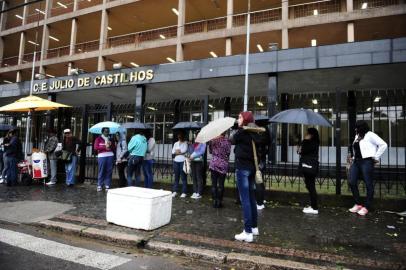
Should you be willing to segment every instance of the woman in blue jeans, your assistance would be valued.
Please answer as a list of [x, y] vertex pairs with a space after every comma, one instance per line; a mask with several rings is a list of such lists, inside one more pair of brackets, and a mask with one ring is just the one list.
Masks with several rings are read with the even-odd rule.
[[[372, 202], [374, 194], [373, 174], [374, 166], [379, 163], [380, 156], [385, 152], [387, 145], [379, 136], [369, 130], [368, 122], [362, 121], [357, 121], [356, 126], [356, 134], [355, 139], [352, 145], [352, 164], [350, 168], [349, 183], [353, 196], [355, 204], [349, 211], [364, 216], [369, 212]], [[366, 201], [364, 205], [361, 205], [360, 197], [358, 187], [358, 180], [360, 176], [364, 179], [367, 191]]]
[[237, 184], [243, 212], [244, 222], [244, 230], [242, 233], [235, 235], [235, 239], [239, 241], [252, 242], [254, 237], [259, 235], [257, 220], [257, 208], [255, 194], [255, 174], [256, 170], [254, 160], [253, 147], [252, 142], [256, 144], [260, 143], [260, 136], [256, 133], [243, 129], [243, 126], [247, 126], [249, 124], [254, 122], [254, 118], [252, 113], [248, 111], [239, 113], [238, 124], [238, 130], [230, 137], [231, 143], [235, 145], [234, 153], [235, 155], [235, 161]]

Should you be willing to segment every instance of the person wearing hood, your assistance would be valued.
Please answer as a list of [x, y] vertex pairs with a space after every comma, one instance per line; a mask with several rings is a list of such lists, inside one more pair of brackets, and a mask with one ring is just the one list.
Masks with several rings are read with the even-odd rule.
[[235, 239], [239, 241], [252, 242], [254, 237], [259, 235], [257, 220], [257, 207], [255, 193], [255, 179], [256, 169], [254, 155], [253, 143], [256, 145], [260, 143], [261, 139], [258, 133], [242, 128], [254, 123], [254, 118], [252, 112], [248, 111], [244, 111], [239, 114], [238, 121], [238, 130], [231, 135], [230, 138], [231, 143], [235, 145], [234, 153], [235, 155], [235, 163], [237, 183], [244, 219], [244, 229], [242, 233], [235, 235]]
[[130, 154], [128, 159], [127, 176], [127, 186], [133, 186], [133, 181], [132, 177], [135, 172], [135, 185], [140, 187], [140, 177], [141, 169], [144, 157], [146, 153], [148, 145], [147, 146], [147, 141], [145, 136], [141, 134], [135, 134], [131, 139], [128, 145], [128, 150]]
[[102, 191], [103, 185], [104, 185], [106, 192], [111, 186], [112, 178], [112, 174], [114, 159], [115, 144], [113, 140], [109, 136], [111, 130], [107, 127], [103, 127], [101, 136], [97, 137], [94, 144], [94, 148], [98, 153], [98, 166], [99, 170], [98, 173], [98, 177], [97, 192]]
[[119, 187], [126, 187], [127, 185], [127, 180], [125, 176], [125, 169], [127, 165], [127, 161], [126, 154], [128, 150], [126, 140], [126, 136], [124, 132], [118, 132], [115, 134], [116, 150], [116, 163], [118, 171], [119, 177]]

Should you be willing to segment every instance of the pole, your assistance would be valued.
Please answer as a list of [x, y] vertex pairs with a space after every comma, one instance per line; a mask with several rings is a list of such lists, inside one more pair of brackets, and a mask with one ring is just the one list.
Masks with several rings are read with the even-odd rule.
[[244, 100], [244, 104], [243, 111], [247, 111], [248, 109], [248, 82], [249, 62], [249, 55], [250, 35], [250, 0], [248, 0], [248, 5], [247, 20], [247, 24], [246, 43], [246, 50], [245, 69], [245, 81]]

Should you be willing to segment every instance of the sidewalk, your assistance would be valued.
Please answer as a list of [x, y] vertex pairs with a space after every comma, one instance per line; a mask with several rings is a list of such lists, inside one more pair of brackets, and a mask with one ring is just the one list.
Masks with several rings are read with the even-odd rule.
[[[406, 220], [395, 215], [377, 211], [364, 217], [352, 214], [343, 208], [321, 208], [318, 216], [303, 215], [299, 206], [282, 206], [274, 202], [268, 203], [265, 209], [259, 212], [259, 223], [260, 235], [252, 244], [240, 243], [233, 240], [234, 234], [241, 232], [243, 228], [241, 208], [230, 198], [226, 198], [223, 209], [213, 209], [208, 194], [199, 200], [175, 198], [173, 202], [172, 217], [170, 224], [154, 231], [148, 232], [108, 224], [105, 220], [106, 194], [102, 192], [97, 193], [94, 186], [83, 184], [70, 189], [62, 185], [50, 188], [35, 185], [30, 187], [12, 187], [0, 186], [0, 220], [5, 219], [1, 211], [7, 211], [8, 203], [26, 201], [26, 205], [35, 204], [28, 201], [42, 201], [60, 203], [74, 207], [62, 214], [42, 220], [31, 221], [35, 225], [89, 237], [112, 241], [122, 245], [144, 247], [154, 250], [177, 253], [221, 263], [225, 261], [229, 264], [235, 263], [237, 270], [245, 264], [261, 266], [267, 269], [337, 269], [337, 265], [356, 269], [406, 269]], [[35, 212], [35, 209], [30, 210], [25, 206], [25, 211]], [[19, 211], [13, 206], [14, 211]]]

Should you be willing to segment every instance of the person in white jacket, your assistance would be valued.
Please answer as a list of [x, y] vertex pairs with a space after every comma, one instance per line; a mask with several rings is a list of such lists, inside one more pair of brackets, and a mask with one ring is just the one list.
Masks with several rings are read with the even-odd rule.
[[[354, 198], [355, 204], [349, 211], [363, 216], [367, 214], [371, 207], [374, 194], [373, 173], [375, 165], [379, 163], [380, 158], [387, 148], [387, 144], [376, 134], [370, 131], [367, 122], [363, 121], [357, 121], [356, 126], [356, 134], [355, 139], [352, 145], [352, 162], [349, 174], [349, 184]], [[364, 205], [361, 204], [358, 186], [358, 180], [361, 175], [366, 185], [367, 193], [366, 200]]]

